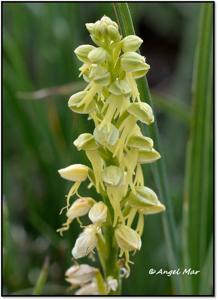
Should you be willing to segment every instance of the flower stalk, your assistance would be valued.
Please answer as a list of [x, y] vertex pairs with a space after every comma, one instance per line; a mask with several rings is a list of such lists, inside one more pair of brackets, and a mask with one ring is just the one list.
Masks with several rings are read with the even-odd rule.
[[[75, 260], [85, 256], [93, 256], [96, 250], [101, 264], [101, 269], [86, 284], [81, 280], [80, 289], [76, 291], [76, 295], [120, 294], [122, 277], [128, 277], [130, 273], [130, 256], [132, 252], [140, 251], [141, 245], [141, 237], [144, 225], [144, 215], [162, 212], [166, 209], [160, 202], [156, 193], [144, 185], [144, 181], [142, 169], [142, 164], [152, 163], [160, 159], [160, 154], [154, 147], [152, 139], [144, 136], [138, 124], [143, 122], [147, 127], [154, 122], [154, 115], [151, 107], [141, 99], [136, 80], [144, 76], [150, 68], [144, 57], [136, 52], [144, 41], [135, 35], [130, 35], [122, 39], [117, 23], [104, 15], [98, 22], [85, 24], [95, 45], [83, 45], [76, 48], [75, 53], [78, 59], [83, 63], [79, 70], [87, 84], [85, 89], [71, 96], [68, 103], [69, 108], [75, 113], [88, 114], [88, 119], [93, 121], [95, 126], [93, 133], [83, 133], [73, 142], [79, 151], [84, 150], [90, 162], [90, 167], [79, 164], [72, 165], [58, 171], [63, 178], [74, 182], [67, 196], [66, 211], [67, 220], [59, 230], [61, 234], [68, 229], [75, 218], [81, 223], [79, 218], [88, 215], [90, 223], [83, 227], [83, 231], [79, 236], [72, 250], [72, 254]], [[79, 194], [79, 186], [89, 180], [88, 188], [94, 188], [98, 195], [99, 201]], [[71, 204], [70, 202], [75, 195], [80, 198]], [[136, 226], [132, 225], [136, 219]]]

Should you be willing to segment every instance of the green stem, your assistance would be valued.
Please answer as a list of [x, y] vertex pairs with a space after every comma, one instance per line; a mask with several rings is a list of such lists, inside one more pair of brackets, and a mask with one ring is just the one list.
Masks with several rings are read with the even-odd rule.
[[[166, 207], [166, 212], [162, 214], [162, 218], [163, 226], [167, 249], [168, 261], [170, 268], [175, 269], [179, 267], [179, 249], [176, 226], [175, 220], [174, 218], [172, 205], [168, 187], [164, 157], [162, 159], [154, 164], [153, 163], [152, 170], [155, 181], [159, 191], [160, 198], [164, 203]], [[129, 8], [127, 3], [123, 2], [124, 3], [113, 3], [116, 15], [120, 23], [123, 36], [135, 34], [135, 32]], [[140, 95], [148, 103], [153, 107], [153, 104], [148, 84], [146, 77], [138, 80], [138, 84]], [[160, 145], [159, 132], [157, 125], [157, 121], [155, 123], [149, 126], [147, 130], [150, 135], [153, 139], [157, 149], [162, 153]], [[181, 280], [179, 276], [173, 276], [172, 279], [174, 286], [176, 294], [180, 294], [181, 290]], [[145, 127], [143, 127], [143, 131], [145, 134]]]
[[98, 247], [98, 251], [99, 259], [101, 263], [104, 273], [105, 281], [108, 279], [106, 278], [110, 276], [117, 280], [118, 284], [118, 287], [116, 291], [111, 291], [110, 290], [109, 295], [120, 295], [121, 293], [121, 288], [120, 269], [118, 263], [118, 248], [114, 239], [114, 229], [111, 224], [107, 223], [104, 227], [104, 234], [105, 240], [99, 239]]

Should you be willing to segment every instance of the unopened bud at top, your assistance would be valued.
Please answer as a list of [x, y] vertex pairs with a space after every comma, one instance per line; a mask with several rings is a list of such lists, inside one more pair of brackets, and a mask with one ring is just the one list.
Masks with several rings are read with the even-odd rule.
[[82, 45], [78, 47], [74, 50], [74, 52], [80, 61], [85, 62], [89, 62], [88, 55], [94, 48], [95, 50], [95, 47], [91, 45]]
[[143, 42], [143, 40], [137, 36], [135, 35], [128, 35], [130, 36], [126, 36], [122, 41], [122, 51], [125, 52], [130, 52], [137, 51]]
[[80, 164], [74, 164], [59, 170], [58, 171], [61, 177], [70, 181], [77, 182], [77, 181], [80, 182], [85, 181], [88, 175], [88, 167], [84, 165]]
[[115, 231], [115, 238], [119, 247], [124, 251], [129, 251], [140, 250], [141, 246], [141, 239], [137, 232], [128, 226], [124, 225], [120, 225]]
[[92, 207], [89, 212], [89, 219], [93, 222], [91, 223], [96, 224], [100, 225], [105, 222], [106, 222], [107, 216], [107, 206], [101, 201], [96, 203], [92, 206]]
[[121, 37], [118, 30], [116, 26], [112, 25], [109, 25], [107, 28], [107, 32], [110, 39], [110, 40], [114, 41], [118, 41], [122, 38]]

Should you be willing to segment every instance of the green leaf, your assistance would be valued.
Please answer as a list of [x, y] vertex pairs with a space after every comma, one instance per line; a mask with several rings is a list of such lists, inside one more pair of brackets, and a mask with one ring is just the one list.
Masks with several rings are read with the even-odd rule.
[[[154, 141], [155, 148], [161, 153], [162, 159], [155, 163], [152, 168], [153, 173], [156, 184], [158, 188], [160, 199], [165, 204], [166, 208], [166, 212], [162, 216], [163, 226], [166, 243], [169, 264], [172, 269], [178, 268], [178, 253], [179, 249], [178, 244], [176, 227], [171, 200], [168, 187], [166, 171], [163, 154], [161, 151], [159, 135], [159, 131], [157, 126], [157, 122], [156, 122], [148, 127], [148, 132]], [[129, 8], [127, 3], [113, 3], [114, 7], [117, 18], [120, 25], [123, 36], [135, 34], [134, 28]], [[138, 80], [138, 84], [140, 95], [145, 99], [147, 103], [153, 107], [153, 104], [148, 84], [146, 78], [141, 78], [143, 79]], [[180, 292], [180, 278], [177, 276], [173, 276], [172, 278], [174, 285], [175, 290], [178, 295]], [[145, 127], [143, 127], [143, 131], [145, 132]]]
[[40, 295], [42, 292], [46, 282], [48, 274], [49, 266], [49, 261], [48, 257], [46, 257], [40, 273], [35, 286], [33, 291], [33, 295]]
[[213, 159], [212, 146], [213, 120], [212, 116], [213, 100], [212, 94], [213, 86], [213, 74], [212, 70], [213, 62], [212, 48], [213, 16], [213, 3], [204, 3], [202, 6], [198, 41], [196, 49], [196, 62], [194, 70], [193, 87], [193, 93], [191, 123], [189, 142], [187, 150], [187, 158], [184, 203], [184, 231], [188, 230], [184, 242], [185, 253], [184, 251], [184, 261], [193, 269], [201, 271], [198, 276], [193, 276], [189, 279], [192, 283], [187, 288], [185, 292], [188, 294], [201, 294], [202, 289], [200, 288], [201, 276], [204, 276], [202, 269], [205, 262], [208, 247], [212, 236], [213, 220], [212, 212], [213, 190], [212, 184], [213, 180], [213, 174], [212, 163]]

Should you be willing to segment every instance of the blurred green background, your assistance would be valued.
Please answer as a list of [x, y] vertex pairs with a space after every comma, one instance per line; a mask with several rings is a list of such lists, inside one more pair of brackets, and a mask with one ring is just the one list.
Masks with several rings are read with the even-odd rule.
[[[43, 293], [53, 295], [71, 294], [67, 290], [68, 285], [64, 280], [64, 273], [71, 263], [71, 249], [80, 230], [76, 221], [62, 239], [56, 232], [64, 220], [64, 216], [59, 216], [59, 211], [64, 203], [64, 196], [69, 188], [68, 183], [58, 177], [57, 169], [73, 163], [87, 163], [84, 153], [76, 151], [72, 141], [81, 133], [91, 131], [93, 125], [86, 120], [86, 116], [72, 114], [67, 107], [67, 102], [70, 95], [80, 88], [78, 68], [80, 64], [72, 52], [78, 45], [91, 42], [85, 27], [85, 23], [94, 22], [105, 14], [115, 20], [114, 12], [111, 3], [10, 3], [3, 3], [3, 135], [4, 139], [3, 150], [3, 217], [4, 242], [3, 246], [4, 264], [3, 272], [4, 278], [3, 294], [31, 294], [45, 259], [49, 257], [48, 277]], [[198, 32], [200, 3], [129, 3], [137, 35], [144, 39], [141, 51], [151, 66], [147, 79], [153, 95], [155, 113], [161, 135], [162, 153], [166, 163], [176, 222], [180, 233], [186, 147], [190, 116], [192, 76], [195, 50]], [[169, 276], [150, 276], [148, 272], [149, 268], [160, 269], [167, 269], [166, 250], [160, 215], [146, 217], [142, 250], [134, 256], [135, 263], [132, 267], [131, 277], [123, 282], [123, 295], [169, 295], [174, 293]], [[145, 183], [155, 189], [153, 178], [149, 172]], [[31, 92], [46, 88], [47, 89], [36, 93]]]

